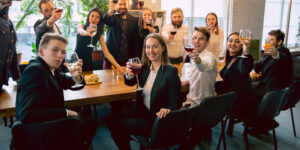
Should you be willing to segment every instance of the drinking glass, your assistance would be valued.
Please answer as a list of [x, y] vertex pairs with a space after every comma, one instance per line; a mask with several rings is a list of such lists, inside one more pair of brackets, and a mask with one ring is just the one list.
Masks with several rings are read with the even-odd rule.
[[140, 0], [139, 0], [138, 4], [139, 2], [139, 9], [143, 9], [144, 3], [144, 1]]
[[[112, 2], [116, 5], [117, 5], [118, 1], [119, 0], [113, 0]], [[119, 14], [116, 8], [115, 9], [115, 14], [114, 12], [115, 15]]]
[[58, 2], [55, 2], [53, 3], [54, 7], [54, 11], [55, 9], [57, 13], [62, 12], [63, 12], [63, 8], [59, 6], [58, 7]]
[[89, 45], [86, 46], [93, 48], [94, 48], [94, 45], [92, 43], [93, 37], [96, 35], [97, 31], [97, 25], [91, 24], [90, 24], [88, 28], [90, 29], [90, 33], [92, 34], [91, 41]]
[[194, 49], [194, 45], [192, 41], [193, 40], [193, 36], [189, 35], [185, 35], [187, 36], [184, 36], [184, 46], [185, 50], [189, 53], [193, 51]]
[[146, 27], [147, 26], [153, 27], [153, 19], [151, 18], [146, 18], [145, 23], [146, 23]]
[[[241, 29], [239, 35], [239, 39], [241, 42], [245, 40], [249, 40], [250, 42], [251, 38], [251, 31], [248, 29]], [[238, 57], [244, 58], [247, 58], [247, 55], [246, 57], [242, 51], [242, 55]]]
[[[170, 32], [171, 35], [175, 35], [177, 32], [177, 27], [175, 25], [174, 28], [171, 29]], [[173, 42], [172, 40], [170, 44], [174, 44], [175, 45], [176, 44], [173, 38]]]
[[[70, 71], [71, 69], [75, 69], [78, 61], [79, 59], [79, 58], [76, 52], [72, 52], [69, 54], [66, 53], [65, 57], [65, 61], [67, 65], [68, 70]], [[74, 83], [76, 84], [71, 87], [74, 88], [82, 86], [82, 85], [76, 82]]]
[[264, 51], [268, 51], [266, 50], [271, 47], [270, 41], [269, 38], [265, 38], [265, 40]]
[[139, 82], [138, 78], [138, 74], [141, 72], [142, 64], [139, 58], [137, 57], [129, 59], [130, 68], [135, 76], [136, 76], [137, 82], [137, 89], [135, 90], [143, 90], [143, 88], [141, 88]]

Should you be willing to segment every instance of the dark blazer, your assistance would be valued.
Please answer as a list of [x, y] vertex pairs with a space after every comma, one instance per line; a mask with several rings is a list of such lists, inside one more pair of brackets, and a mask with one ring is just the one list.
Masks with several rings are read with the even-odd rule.
[[[154, 118], [156, 118], [156, 113], [162, 108], [167, 108], [172, 110], [180, 107], [182, 102], [179, 97], [180, 93], [181, 83], [179, 78], [177, 69], [174, 67], [169, 65], [165, 66], [161, 65], [159, 69], [151, 91], [150, 106], [150, 110], [148, 110], [144, 104], [143, 100], [142, 91], [137, 91], [137, 96], [136, 98], [137, 102], [136, 111], [138, 114], [142, 114], [147, 117]], [[139, 76], [138, 77], [141, 87], [144, 87], [150, 72], [150, 68], [145, 66], [143, 66], [142, 70]], [[136, 78], [134, 77], [133, 79], [129, 80], [128, 81], [125, 77], [125, 84], [128, 85], [132, 86], [136, 84], [137, 82]]]
[[[55, 31], [53, 27], [48, 27], [47, 25], [47, 21], [48, 19], [44, 17], [43, 19], [40, 19], [36, 21], [34, 25], [34, 29], [36, 36], [36, 47], [37, 51], [39, 51], [39, 47], [40, 41], [43, 35], [46, 33], [51, 32], [49, 33], [54, 33]], [[57, 28], [59, 32], [60, 35], [61, 33], [57, 25], [54, 22], [54, 24]]]
[[17, 39], [15, 30], [11, 21], [6, 18], [4, 15], [0, 16], [0, 44], [1, 42], [0, 51], [0, 91], [3, 84], [7, 85], [8, 83], [8, 79], [11, 73], [12, 76], [14, 80], [18, 80], [20, 77], [20, 72], [19, 70], [17, 56], [15, 44]]
[[[110, 16], [106, 14], [104, 17], [103, 21], [107, 26], [107, 35], [106, 44], [110, 53], [116, 60], [119, 64], [123, 64], [130, 58], [123, 58], [120, 59], [118, 54], [120, 45], [121, 33], [121, 17], [120, 15], [116, 15]], [[128, 45], [129, 57], [131, 58], [136, 57], [137, 57], [138, 51], [137, 53], [138, 45], [138, 19], [128, 13], [127, 12], [128, 28], [127, 37], [128, 41]], [[109, 62], [106, 58], [104, 59]]]
[[284, 47], [280, 47], [276, 50], [278, 50], [280, 59], [273, 59], [271, 55], [266, 55], [258, 62], [254, 65], [254, 68], [255, 72], [261, 72], [262, 76], [261, 85], [259, 86], [263, 86], [265, 88], [265, 92], [267, 92], [277, 90], [284, 88], [288, 86], [292, 83], [293, 73], [293, 64], [291, 55], [288, 49]]
[[228, 69], [228, 65], [233, 58], [234, 57], [228, 57], [227, 61], [226, 59], [226, 64], [222, 70], [221, 70], [220, 74], [223, 79], [221, 88], [222, 92], [217, 94], [221, 94], [226, 93], [231, 91], [235, 91], [237, 95], [236, 101], [233, 109], [233, 113], [241, 113], [249, 115], [255, 112], [255, 109], [257, 102], [251, 83], [249, 75], [250, 72], [253, 68], [253, 61], [254, 61], [251, 55], [247, 55], [247, 58], [243, 58], [237, 57], [237, 59]]
[[[55, 75], [53, 76], [47, 64], [39, 57], [36, 59], [31, 61], [22, 74], [21, 78], [18, 85], [16, 100], [16, 114], [17, 120], [21, 121], [24, 123], [40, 122], [45, 121], [66, 117], [66, 111], [64, 107], [64, 100], [63, 89], [70, 89], [75, 83], [72, 78], [61, 73], [55, 70]], [[83, 85], [80, 89], [84, 87]], [[82, 84], [85, 85], [85, 82]]]

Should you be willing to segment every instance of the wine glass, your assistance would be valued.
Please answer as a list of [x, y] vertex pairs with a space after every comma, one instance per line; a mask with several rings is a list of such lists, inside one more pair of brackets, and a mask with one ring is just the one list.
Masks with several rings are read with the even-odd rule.
[[[177, 27], [175, 25], [174, 28], [171, 29], [170, 32], [171, 35], [175, 35], [177, 32]], [[172, 42], [171, 40], [171, 43], [169, 43], [175, 45], [176, 44], [174, 40], [174, 38]]]
[[[239, 35], [239, 39], [241, 42], [245, 40], [249, 40], [250, 42], [251, 38], [251, 31], [248, 29], [241, 29]], [[244, 58], [247, 58], [247, 55], [246, 57], [242, 51], [242, 55], [238, 57]]]
[[[79, 58], [76, 52], [72, 52], [69, 54], [66, 53], [65, 58], [65, 62], [69, 71], [72, 69], [75, 69], [77, 65], [77, 63], [79, 59]], [[71, 87], [74, 88], [82, 86], [82, 85], [76, 82], [74, 83], [76, 84]]]
[[90, 24], [88, 28], [90, 29], [90, 32], [92, 35], [90, 44], [86, 46], [93, 48], [94, 46], [92, 43], [93, 37], [96, 35], [97, 31], [97, 25], [93, 24]]
[[264, 51], [266, 52], [268, 48], [272, 47], [271, 46], [269, 38], [268, 37], [266, 38], [265, 39]]
[[139, 9], [143, 9], [144, 3], [144, 2], [145, 1], [139, 0], [138, 5], [139, 3]]
[[59, 6], [58, 7], [58, 2], [53, 2], [54, 7], [54, 11], [55, 9], [57, 13], [63, 12], [63, 8]]
[[185, 35], [187, 36], [184, 36], [184, 46], [185, 50], [189, 53], [193, 51], [194, 49], [194, 45], [192, 39], [193, 41], [193, 36], [189, 35]]
[[[112, 2], [116, 5], [117, 5], [118, 1], [119, 0], [113, 0]], [[119, 14], [116, 8], [115, 9], [115, 14], [114, 12], [115, 15]]]
[[130, 58], [129, 60], [130, 68], [132, 71], [132, 72], [136, 77], [137, 81], [137, 85], [138, 85], [136, 90], [143, 90], [143, 88], [141, 88], [139, 82], [138, 78], [138, 74], [141, 72], [142, 64], [139, 58], [137, 57], [133, 58]]
[[151, 18], [146, 18], [145, 20], [146, 26], [153, 27], [153, 19]]

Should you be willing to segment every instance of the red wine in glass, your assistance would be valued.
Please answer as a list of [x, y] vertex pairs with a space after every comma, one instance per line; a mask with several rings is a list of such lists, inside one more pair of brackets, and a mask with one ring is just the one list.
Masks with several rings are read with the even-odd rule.
[[187, 52], [189, 53], [193, 51], [194, 47], [184, 47]]
[[56, 10], [57, 13], [63, 12], [63, 9], [57, 8], [57, 12]]
[[113, 0], [113, 3], [116, 4], [118, 3], [118, 0]]
[[137, 65], [129, 67], [131, 68], [133, 74], [136, 75], [140, 74], [141, 70], [141, 65]]
[[144, 1], [139, 1], [139, 4], [140, 8], [143, 8], [144, 4]]
[[170, 33], [172, 34], [170, 35], [174, 35], [178, 32], [176, 31], [171, 31]]

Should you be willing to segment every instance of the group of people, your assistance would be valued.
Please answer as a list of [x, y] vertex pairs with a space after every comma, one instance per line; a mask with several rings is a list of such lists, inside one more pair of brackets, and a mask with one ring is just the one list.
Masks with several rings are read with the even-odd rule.
[[[143, 9], [139, 20], [134, 17], [127, 12], [127, 0], [119, 0], [116, 4], [110, 1], [108, 12], [104, 15], [98, 7], [89, 11], [85, 24], [78, 26], [77, 42], [75, 50], [78, 54], [80, 59], [75, 67], [69, 70], [71, 77], [61, 73], [60, 67], [66, 65], [63, 61], [66, 53], [66, 46], [68, 41], [61, 33], [55, 22], [61, 18], [62, 12], [54, 8], [52, 0], [40, 0], [39, 6], [40, 12], [44, 15], [43, 19], [37, 21], [34, 26], [37, 38], [38, 57], [30, 62], [20, 77], [19, 70], [12, 74], [15, 80], [19, 80], [16, 101], [16, 119], [26, 123], [39, 122], [72, 116], [78, 116], [77, 112], [64, 108], [63, 89], [80, 90], [86, 85], [81, 71], [92, 71], [92, 54], [93, 48], [86, 46], [92, 41], [93, 46], [99, 41], [104, 53], [103, 69], [111, 69], [112, 65], [124, 74], [124, 81], [126, 85], [132, 86], [139, 82], [143, 90], [137, 90], [136, 111], [132, 114], [124, 116], [114, 116], [107, 119], [107, 124], [113, 138], [119, 149], [130, 149], [129, 134], [150, 135], [153, 123], [156, 117], [162, 118], [172, 111], [183, 106], [193, 107], [200, 104], [202, 100], [206, 97], [215, 95], [215, 91], [219, 94], [235, 91], [237, 95], [237, 99], [233, 109], [233, 113], [248, 115], [253, 115], [262, 96], [267, 92], [284, 88], [291, 84], [292, 78], [292, 59], [289, 50], [283, 46], [284, 33], [279, 30], [270, 31], [268, 37], [271, 46], [265, 50], [265, 56], [255, 64], [249, 50], [252, 39], [240, 40], [237, 32], [231, 33], [227, 38], [225, 61], [225, 65], [220, 73], [223, 80], [220, 86], [215, 89], [215, 83], [218, 72], [217, 60], [222, 49], [224, 33], [218, 26], [218, 21], [216, 13], [209, 13], [206, 17], [206, 27], [195, 27], [192, 33], [192, 42], [195, 49], [191, 52], [185, 52], [183, 44], [184, 36], [188, 35], [188, 28], [183, 24], [183, 11], [179, 8], [174, 8], [171, 13], [171, 23], [164, 25], [160, 34], [159, 28], [153, 24], [149, 25], [147, 20], [154, 19], [151, 9]], [[0, 34], [1, 41], [6, 41], [5, 48], [1, 47], [0, 85], [6, 84], [9, 76], [9, 66], [12, 72], [16, 67], [15, 42], [16, 38], [13, 26], [7, 14], [9, 4], [2, 0], [0, 4], [0, 26], [7, 29]], [[185, 61], [188, 56], [190, 60], [190, 73], [181, 75], [185, 76], [180, 80], [177, 69], [170, 64], [179, 64]], [[87, 128], [84, 140], [89, 145], [96, 129], [95, 121], [90, 121], [83, 123]], [[132, 66], [126, 61], [134, 57], [141, 57], [142, 69], [138, 77], [133, 74]], [[186, 84], [190, 84], [190, 90], [184, 103], [180, 95], [180, 87]], [[106, 42], [102, 34], [104, 24], [107, 24], [107, 37]], [[91, 24], [97, 26], [97, 32], [94, 36], [89, 27]], [[253, 88], [251, 80], [260, 79], [260, 83]], [[2, 53], [9, 54], [2, 64]], [[76, 83], [81, 83], [81, 87], [71, 88]], [[2, 33], [11, 38], [2, 38]], [[195, 140], [199, 137], [192, 137], [191, 140]], [[247, 57], [240, 57], [242, 53]], [[175, 29], [177, 34], [172, 33]]]

